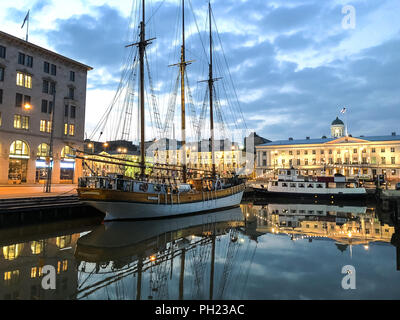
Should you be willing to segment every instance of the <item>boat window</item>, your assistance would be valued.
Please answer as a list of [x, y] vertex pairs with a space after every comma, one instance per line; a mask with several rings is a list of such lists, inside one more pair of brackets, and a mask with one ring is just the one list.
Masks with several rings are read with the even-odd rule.
[[278, 182], [273, 182], [273, 186], [278, 186]]
[[297, 210], [291, 210], [291, 213], [295, 214], [296, 212], [297, 214]]
[[289, 176], [291, 175], [291, 171], [289, 169], [287, 172], [288, 177]]
[[295, 183], [291, 183], [290, 186], [292, 188], [296, 188], [296, 184]]
[[313, 184], [309, 184], [308, 187], [309, 188], [314, 188]]
[[282, 213], [285, 214], [289, 213], [288, 212], [288, 210], [286, 209], [282, 209]]
[[318, 188], [323, 188], [323, 185], [322, 184], [318, 184], [317, 187]]
[[323, 211], [318, 211], [317, 213], [319, 214], [323, 214]]
[[299, 188], [304, 188], [306, 186], [303, 184], [299, 184]]
[[313, 215], [314, 213], [314, 211], [313, 210], [309, 210], [308, 213], [308, 214]]
[[303, 210], [299, 210], [300, 211], [298, 212], [303, 214], [307, 211]]
[[286, 183], [282, 183], [282, 187], [288, 187], [288, 184]]

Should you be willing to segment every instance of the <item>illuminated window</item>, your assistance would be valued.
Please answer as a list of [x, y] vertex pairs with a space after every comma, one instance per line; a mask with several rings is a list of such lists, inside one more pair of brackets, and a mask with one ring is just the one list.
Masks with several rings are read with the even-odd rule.
[[32, 76], [30, 75], [25, 74], [21, 72], [17, 72], [16, 83], [19, 86], [25, 87], [31, 89], [32, 87]]
[[21, 124], [21, 115], [14, 115], [14, 128], [19, 129], [21, 129], [22, 125]]
[[75, 154], [75, 152], [71, 147], [67, 146], [63, 148], [61, 152], [61, 158], [73, 158], [70, 156], [74, 156]]
[[51, 121], [47, 121], [47, 133], [51, 133], [52, 127], [52, 122]]
[[40, 123], [40, 132], [46, 132], [46, 127], [47, 121], [45, 120], [41, 120]]
[[19, 72], [17, 72], [16, 84], [19, 86], [24, 86], [24, 74]]
[[38, 276], [38, 272], [37, 267], [32, 267], [31, 270], [31, 278], [36, 278]]
[[68, 135], [68, 125], [66, 122], [64, 125], [64, 135]]
[[68, 261], [66, 260], [64, 260], [62, 264], [62, 271], [64, 272], [68, 270]]
[[14, 244], [16, 245], [12, 245], [4, 247], [3, 248], [3, 254], [5, 259], [11, 261], [17, 259], [23, 249], [24, 245], [22, 244]]
[[74, 136], [75, 134], [75, 126], [71, 124], [69, 127], [69, 134], [70, 136]]
[[39, 157], [47, 157], [49, 154], [49, 146], [47, 144], [43, 143], [44, 144], [39, 145], [37, 155]]
[[60, 274], [61, 272], [61, 261], [58, 261], [57, 266], [57, 274]]
[[57, 237], [56, 239], [56, 243], [57, 247], [61, 249], [65, 248], [71, 244], [71, 235], [67, 236]]
[[2, 114], [0, 111], [0, 128], [2, 124]]
[[44, 245], [44, 241], [33, 241], [31, 244], [31, 250], [33, 255], [35, 255], [39, 254], [43, 251]]

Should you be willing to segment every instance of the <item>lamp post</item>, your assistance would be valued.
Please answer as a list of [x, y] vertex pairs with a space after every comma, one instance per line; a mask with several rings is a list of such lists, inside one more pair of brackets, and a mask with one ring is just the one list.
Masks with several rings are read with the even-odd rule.
[[54, 124], [55, 104], [56, 92], [55, 85], [54, 83], [53, 92], [53, 104], [51, 112], [51, 123], [50, 142], [49, 153], [48, 158], [49, 156], [49, 161], [46, 161], [47, 167], [47, 177], [45, 191], [47, 193], [51, 193], [52, 170], [52, 166], [54, 162], [53, 156], [53, 152]]

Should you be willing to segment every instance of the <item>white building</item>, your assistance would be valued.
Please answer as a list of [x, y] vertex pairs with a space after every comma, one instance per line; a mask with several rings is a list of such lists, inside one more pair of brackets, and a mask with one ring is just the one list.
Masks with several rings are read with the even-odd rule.
[[312, 139], [308, 138], [299, 140], [291, 139], [271, 142], [260, 145], [256, 147], [257, 156], [256, 159], [256, 173], [258, 177], [266, 177], [273, 176], [281, 168], [287, 168], [294, 167], [300, 170], [303, 175], [326, 175], [331, 176], [336, 173], [340, 173], [348, 177], [362, 177], [371, 178], [384, 174], [388, 180], [395, 181], [400, 181], [400, 136], [394, 132], [390, 135], [382, 136], [366, 136], [354, 137], [345, 135], [345, 124], [338, 118], [332, 122], [331, 129], [331, 138], [323, 137], [320, 139]]
[[[79, 148], [83, 151], [87, 74], [92, 68], [63, 56], [0, 31], [0, 184], [15, 183], [38, 183], [46, 180], [46, 162], [50, 163], [49, 153], [51, 132], [53, 127], [53, 166], [52, 183], [75, 183], [82, 169], [80, 161], [76, 161], [69, 156], [73, 152], [70, 148]], [[53, 106], [54, 90], [55, 92], [55, 105]], [[54, 125], [50, 122], [54, 115]]]

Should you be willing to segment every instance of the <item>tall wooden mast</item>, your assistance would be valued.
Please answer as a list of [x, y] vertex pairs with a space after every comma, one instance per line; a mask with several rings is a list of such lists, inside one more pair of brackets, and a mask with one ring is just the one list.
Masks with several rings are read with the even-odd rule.
[[144, 178], [145, 172], [145, 103], [144, 80], [144, 56], [146, 47], [148, 43], [145, 38], [145, 0], [142, 0], [142, 20], [140, 26], [140, 41], [138, 45], [139, 46], [140, 66], [140, 114], [141, 120], [140, 118], [141, 132], [141, 158], [140, 162], [141, 170], [141, 178]]
[[211, 141], [211, 149], [212, 169], [212, 177], [215, 178], [216, 176], [215, 154], [214, 141], [214, 125], [213, 102], [213, 86], [216, 79], [213, 78], [213, 53], [212, 30], [212, 17], [211, 4], [209, 0], [209, 28], [210, 36], [209, 34], [210, 48], [210, 53], [209, 74], [209, 78], [208, 82], [209, 86], [209, 92], [210, 114], [210, 119]]
[[181, 83], [181, 120], [182, 144], [183, 154], [182, 158], [183, 172], [183, 183], [187, 183], [187, 168], [186, 145], [186, 117], [185, 94], [185, 80], [186, 64], [187, 66], [185, 55], [185, 0], [182, 0], [182, 36], [181, 59], [180, 65]]

